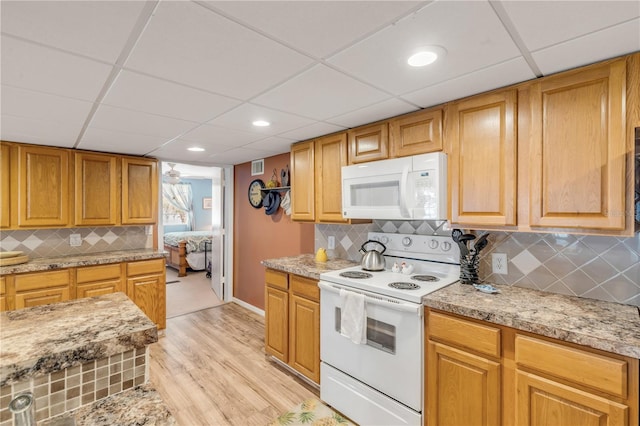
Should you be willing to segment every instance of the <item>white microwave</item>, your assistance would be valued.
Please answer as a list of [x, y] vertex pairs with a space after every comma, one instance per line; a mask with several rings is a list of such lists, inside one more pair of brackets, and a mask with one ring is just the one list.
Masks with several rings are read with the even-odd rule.
[[427, 220], [443, 220], [447, 218], [447, 159], [446, 154], [438, 152], [406, 157], [377, 161], [342, 167], [342, 197], [343, 217], [353, 219]]

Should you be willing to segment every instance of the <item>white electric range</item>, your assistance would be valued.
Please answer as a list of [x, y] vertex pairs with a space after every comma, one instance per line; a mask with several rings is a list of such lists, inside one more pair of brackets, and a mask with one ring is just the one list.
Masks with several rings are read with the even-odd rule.
[[[369, 425], [422, 425], [423, 399], [424, 332], [422, 299], [425, 295], [458, 281], [460, 273], [458, 246], [449, 237], [382, 233], [369, 233], [369, 240], [379, 241], [385, 245], [385, 269], [381, 271], [365, 271], [359, 266], [320, 274], [321, 303], [321, 399], [357, 423]], [[366, 315], [366, 342], [358, 344], [341, 334], [342, 309], [344, 292], [354, 292], [364, 295]]]

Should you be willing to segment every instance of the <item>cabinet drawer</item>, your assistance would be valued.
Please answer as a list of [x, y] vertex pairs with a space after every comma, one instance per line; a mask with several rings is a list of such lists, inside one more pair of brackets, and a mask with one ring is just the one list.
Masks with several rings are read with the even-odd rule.
[[272, 287], [279, 288], [283, 290], [288, 290], [288, 275], [286, 272], [278, 271], [270, 269], [266, 269], [265, 274], [265, 280], [266, 284]]
[[78, 268], [76, 278], [78, 284], [113, 279], [119, 279], [121, 276], [121, 268], [119, 263], [106, 265]]
[[495, 357], [499, 357], [501, 353], [501, 333], [500, 329], [463, 320], [435, 312], [431, 312], [429, 316], [427, 325], [429, 333], [429, 338], [436, 338], [436, 339], [474, 350], [480, 353]]
[[558, 377], [614, 395], [625, 398], [627, 394], [627, 385], [628, 365], [626, 361], [608, 357], [566, 346], [522, 335], [517, 335], [515, 343], [515, 360], [518, 366], [525, 366]]
[[127, 264], [127, 276], [135, 276], [140, 275], [151, 274], [164, 273], [165, 267], [165, 258], [156, 259], [141, 261], [131, 262]]
[[30, 274], [16, 275], [15, 278], [15, 286], [16, 292], [18, 292], [56, 287], [64, 286], [68, 286], [70, 282], [69, 277], [69, 269], [63, 269], [63, 270], [47, 272], [42, 272]]
[[291, 288], [293, 293], [307, 298], [314, 301], [319, 302], [319, 291], [318, 282], [315, 280], [295, 275], [291, 275]]

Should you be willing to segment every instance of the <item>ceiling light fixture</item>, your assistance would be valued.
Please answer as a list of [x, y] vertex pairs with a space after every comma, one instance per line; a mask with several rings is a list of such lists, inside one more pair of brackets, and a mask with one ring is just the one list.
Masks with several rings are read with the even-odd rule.
[[200, 147], [189, 147], [188, 150], [194, 152], [201, 152], [205, 151], [205, 149]]
[[270, 125], [270, 122], [263, 120], [257, 120], [252, 122], [253, 125], [259, 127], [265, 127]]
[[446, 55], [446, 50], [439, 46], [424, 46], [417, 52], [412, 55], [408, 58], [407, 63], [411, 66], [416, 67], [420, 67], [428, 65], [434, 62], [439, 58], [441, 58]]

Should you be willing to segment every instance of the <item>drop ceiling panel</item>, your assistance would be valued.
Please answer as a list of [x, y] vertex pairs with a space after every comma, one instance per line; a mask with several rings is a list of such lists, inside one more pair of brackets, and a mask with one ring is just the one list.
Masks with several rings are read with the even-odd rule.
[[0, 118], [2, 125], [0, 131], [0, 139], [8, 141], [22, 142], [27, 141], [32, 144], [45, 145], [63, 147], [72, 147], [78, 134], [78, 130], [69, 126], [68, 124], [49, 121], [38, 120], [30, 117], [23, 117], [13, 116], [3, 113]]
[[2, 55], [1, 74], [2, 84], [83, 100], [94, 101], [104, 84], [112, 69], [111, 66], [57, 50], [36, 45], [6, 36], [2, 36]]
[[269, 157], [274, 155], [272, 152], [255, 150], [240, 148], [236, 148], [225, 152], [208, 157], [208, 160], [215, 164], [221, 165], [228, 164], [239, 164], [263, 158]]
[[526, 45], [531, 50], [536, 50], [576, 38], [607, 27], [619, 24], [634, 18], [640, 16], [640, 1], [506, 1], [502, 3]]
[[109, 130], [160, 137], [169, 140], [195, 127], [196, 123], [187, 121], [164, 117], [105, 105], [101, 105], [97, 110], [89, 126]]
[[150, 153], [152, 156], [170, 161], [200, 161], [215, 154], [223, 153], [231, 149], [235, 148], [218, 144], [201, 144], [207, 150], [203, 152], [193, 152], [186, 149], [193, 144], [190, 142], [178, 139], [170, 142], [155, 150]]
[[242, 147], [248, 149], [254, 149], [260, 151], [271, 152], [272, 154], [276, 154], [290, 151], [290, 145], [295, 142], [292, 139], [277, 137], [269, 137], [256, 142], [251, 143]]
[[360, 109], [349, 113], [327, 119], [327, 121], [346, 127], [356, 127], [361, 125], [407, 113], [416, 110], [416, 106], [399, 99], [393, 98]]
[[476, 94], [535, 78], [535, 76], [523, 58], [517, 58], [498, 65], [493, 66], [433, 85], [417, 91], [403, 95], [404, 98], [423, 107], [427, 107], [437, 105], [455, 99], [459, 99]]
[[104, 100], [105, 104], [174, 118], [198, 122], [205, 122], [240, 104], [240, 101], [155, 78], [128, 71], [122, 71], [117, 78]]
[[168, 140], [162, 137], [131, 133], [114, 130], [103, 129], [94, 127], [89, 127], [86, 131], [80, 143], [77, 147], [79, 149], [102, 151], [116, 153], [125, 153], [137, 155], [142, 155], [146, 154], [160, 146]]
[[309, 53], [315, 57], [322, 58], [391, 23], [421, 4], [421, 2], [387, 1], [359, 1], [337, 2], [302, 1], [296, 2], [273, 1], [208, 1], [207, 4], [279, 40], [285, 40], [295, 47]]
[[161, 2], [149, 24], [126, 63], [126, 67], [232, 97], [247, 99], [294, 74], [310, 64], [310, 59], [294, 51], [228, 20], [203, 7], [191, 2]]
[[226, 146], [238, 147], [264, 138], [266, 136], [257, 133], [244, 131], [209, 125], [204, 124], [182, 135], [180, 139], [196, 143], [219, 144]]
[[562, 43], [553, 46], [533, 53], [532, 56], [544, 74], [549, 74], [588, 64], [609, 58], [622, 55], [640, 50], [640, 18]]
[[389, 98], [387, 94], [357, 80], [323, 65], [317, 65], [279, 86], [254, 99], [255, 103], [281, 110], [292, 112], [318, 120], [322, 120], [335, 115], [349, 112], [379, 101]]
[[[398, 95], [416, 90], [519, 56], [520, 52], [488, 3], [484, 1], [441, 1], [430, 4], [418, 12], [375, 34], [363, 41], [329, 59], [336, 66], [376, 86]], [[427, 45], [439, 45], [447, 50], [446, 56], [428, 67], [415, 68], [407, 65], [407, 58], [420, 47]]]
[[[307, 125], [312, 123], [312, 120], [261, 106], [250, 104], [244, 104], [239, 107], [222, 115], [215, 119], [208, 122], [208, 124], [260, 134], [264, 136], [271, 135], [275, 135]], [[258, 127], [251, 125], [254, 120], [264, 120], [269, 121], [272, 125], [265, 127]]]
[[280, 134], [280, 136], [296, 141], [300, 141], [317, 137], [340, 131], [345, 129], [345, 127], [323, 122], [316, 122], [316, 123], [287, 132]]
[[145, 3], [138, 1], [2, 1], [2, 14], [1, 19], [3, 32], [48, 45], [112, 63], [116, 60], [130, 34]]

